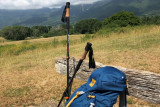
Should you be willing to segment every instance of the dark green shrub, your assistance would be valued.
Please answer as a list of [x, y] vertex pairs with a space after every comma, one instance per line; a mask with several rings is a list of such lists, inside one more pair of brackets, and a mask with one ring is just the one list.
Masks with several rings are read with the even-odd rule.
[[134, 26], [142, 24], [141, 23], [141, 22], [140, 18], [134, 15], [134, 13], [125, 11], [120, 11], [122, 12], [119, 12], [104, 20], [103, 25], [103, 26], [114, 27], [119, 27]]
[[41, 35], [45, 38], [51, 37], [53, 36], [47, 33]]
[[85, 36], [81, 37], [81, 41], [83, 42], [86, 41], [92, 37], [90, 34], [85, 34]]
[[42, 36], [41, 35], [41, 34], [45, 34], [49, 32], [52, 27], [50, 26], [33, 26], [32, 28], [33, 32], [33, 36], [38, 37]]
[[5, 27], [1, 30], [1, 34], [5, 39], [12, 40], [23, 40], [27, 37], [31, 36], [32, 32], [32, 30], [30, 28], [22, 26], [11, 26], [9, 27]]
[[148, 25], [153, 24], [160, 25], [160, 16], [149, 16], [151, 17], [147, 16], [145, 16], [141, 18], [142, 22], [142, 24]]
[[83, 34], [87, 33], [91, 34], [96, 32], [100, 29], [102, 25], [101, 22], [95, 19], [84, 19], [86, 20], [81, 20], [81, 21], [75, 24], [75, 32]]

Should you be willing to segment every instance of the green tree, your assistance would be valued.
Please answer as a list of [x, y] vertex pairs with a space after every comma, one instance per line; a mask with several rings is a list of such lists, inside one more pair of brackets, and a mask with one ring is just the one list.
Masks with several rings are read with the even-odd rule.
[[141, 22], [140, 18], [134, 15], [134, 13], [126, 11], [122, 11], [120, 12], [119, 12], [105, 19], [103, 23], [103, 26], [114, 27], [119, 27], [134, 26], [142, 24], [141, 23]]
[[142, 24], [147, 24], [148, 25], [153, 24], [160, 25], [160, 16], [145, 16], [141, 18], [142, 22]]
[[[63, 33], [64, 36], [67, 32], [65, 32], [67, 29], [67, 25], [66, 24], [62, 24], [61, 26], [60, 24], [60, 29], [64, 31], [64, 35]], [[74, 29], [72, 25], [71, 24], [69, 30], [70, 32], [68, 33], [73, 34], [74, 34]]]
[[1, 30], [1, 34], [5, 39], [12, 40], [23, 40], [27, 37], [31, 36], [32, 32], [32, 30], [30, 28], [22, 26], [11, 26], [9, 27], [5, 27]]
[[34, 26], [32, 27], [33, 33], [34, 38], [35, 37], [39, 37], [44, 34], [48, 34], [48, 33], [52, 27], [50, 26]]
[[2, 38], [3, 37], [6, 39], [13, 40], [14, 39], [13, 32], [11, 28], [12, 27], [4, 27], [1, 31]]
[[32, 29], [33, 33], [32, 31], [32, 36], [35, 37], [40, 37], [40, 31], [37, 29]]
[[101, 23], [101, 22], [95, 19], [84, 19], [86, 20], [82, 20], [75, 24], [75, 32], [82, 33], [80, 34], [90, 33], [90, 34], [94, 33], [100, 29], [102, 24]]

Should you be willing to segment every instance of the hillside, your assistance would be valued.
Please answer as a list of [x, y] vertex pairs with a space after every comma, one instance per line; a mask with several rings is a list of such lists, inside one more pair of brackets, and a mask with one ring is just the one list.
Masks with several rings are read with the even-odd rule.
[[[143, 16], [160, 15], [160, 0], [115, 0], [103, 0], [92, 4], [74, 5], [71, 4], [71, 22], [72, 24], [82, 19], [89, 18], [95, 18], [101, 20], [105, 19], [105, 18], [114, 14], [122, 10], [130, 11], [135, 13], [135, 14], [139, 16]], [[63, 23], [60, 22], [62, 11], [63, 13], [64, 6], [61, 7], [63, 8], [52, 8], [54, 9], [45, 8], [33, 10], [0, 10], [0, 28], [11, 25], [23, 25], [27, 26], [42, 25], [47, 25], [56, 26]]]
[[[61, 37], [42, 39], [20, 41], [18, 42], [5, 41], [4, 39], [0, 38], [3, 43], [0, 44], [0, 79], [1, 83], [0, 88], [0, 106], [25, 106], [38, 105], [45, 101], [52, 99], [59, 100], [66, 85], [66, 77], [59, 74], [55, 72], [54, 62], [56, 57], [66, 57], [66, 36], [61, 36]], [[83, 51], [87, 41], [91, 42], [93, 44], [94, 56], [96, 61], [108, 65], [122, 66], [128, 68], [151, 71], [151, 72], [160, 73], [159, 68], [160, 70], [160, 26], [136, 26], [138, 27], [119, 28], [116, 32], [112, 32], [108, 34], [102, 34], [103, 30], [93, 35], [74, 35], [70, 36], [70, 56], [75, 57], [79, 59]], [[128, 97], [128, 107], [136, 107], [134, 106], [143, 107], [150, 106], [158, 107], [158, 105], [152, 104], [132, 97]], [[79, 80], [75, 80], [73, 86], [73, 90], [74, 90], [85, 82]]]
[[49, 14], [52, 12], [56, 11], [58, 9], [54, 9], [44, 8], [42, 9], [37, 9], [33, 10], [35, 9], [29, 10], [0, 10], [0, 28], [4, 27], [2, 26], [18, 25], [29, 25], [27, 26], [33, 25], [31, 26], [36, 25], [38, 25], [47, 20], [48, 20]]

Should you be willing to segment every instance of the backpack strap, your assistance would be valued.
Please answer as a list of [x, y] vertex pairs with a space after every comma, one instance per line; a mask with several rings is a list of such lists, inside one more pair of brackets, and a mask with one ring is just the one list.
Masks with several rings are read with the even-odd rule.
[[87, 100], [93, 99], [92, 100], [92, 102], [91, 102], [89, 107], [95, 107], [95, 100], [96, 96], [94, 94], [96, 93], [92, 92], [89, 92], [87, 96]]
[[80, 96], [81, 95], [85, 93], [84, 91], [80, 91], [78, 92], [77, 92], [75, 97], [73, 97], [67, 105], [66, 107], [70, 107], [70, 106], [74, 100]]
[[[86, 92], [82, 91], [80, 91], [75, 94], [77, 95], [73, 97], [69, 102], [66, 107], [70, 107], [70, 106], [76, 98], [80, 97], [79, 96], [84, 94]], [[91, 99], [95, 99], [95, 96], [91, 95], [88, 95], [87, 98]], [[94, 103], [90, 103], [90, 107], [94, 107], [96, 105]]]
[[92, 95], [88, 95], [89, 98], [94, 98], [96, 97]]
[[119, 107], [127, 107], [126, 104], [126, 92], [124, 91], [125, 92], [121, 92], [119, 98], [120, 99], [119, 102]]
[[119, 107], [127, 107], [127, 95], [126, 97], [128, 90], [128, 81], [126, 79], [126, 83], [127, 87], [126, 90], [120, 93], [119, 98]]

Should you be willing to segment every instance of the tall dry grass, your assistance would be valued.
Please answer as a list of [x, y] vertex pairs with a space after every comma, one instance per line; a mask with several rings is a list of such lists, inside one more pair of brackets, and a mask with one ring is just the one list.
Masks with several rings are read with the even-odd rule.
[[[4, 107], [13, 106], [20, 107], [24, 106], [37, 105], [41, 104], [44, 101], [51, 99], [59, 100], [66, 86], [66, 77], [55, 72], [55, 68], [54, 66], [56, 57], [66, 57], [66, 36], [61, 36], [63, 37], [51, 38], [43, 41], [43, 39], [32, 42], [32, 40], [27, 42], [15, 43], [5, 44], [0, 46], [0, 101], [0, 106]], [[95, 60], [104, 64], [109, 65], [121, 66], [134, 69], [147, 70], [153, 72], [160, 73], [160, 26], [140, 26], [142, 27], [126, 28], [120, 29], [114, 32], [107, 34], [100, 32], [94, 35], [86, 35], [70, 36], [70, 56], [80, 58], [81, 54], [83, 51], [87, 41], [91, 42], [93, 45]], [[158, 107], [158, 105], [152, 104], [135, 98], [129, 97], [128, 100], [128, 107]], [[73, 86], [73, 91], [85, 82], [75, 79]]]

